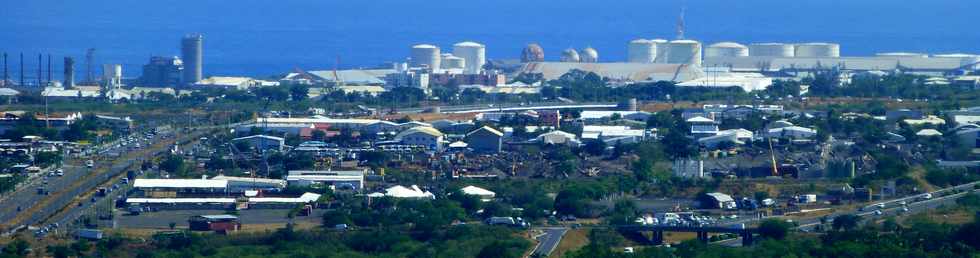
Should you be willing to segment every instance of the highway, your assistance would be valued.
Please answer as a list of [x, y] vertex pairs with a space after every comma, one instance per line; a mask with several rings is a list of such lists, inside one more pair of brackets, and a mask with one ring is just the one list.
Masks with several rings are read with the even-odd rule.
[[[925, 198], [926, 193], [912, 195], [900, 198], [879, 202], [866, 206], [859, 210], [846, 210], [835, 212], [826, 216], [826, 223], [831, 224], [834, 218], [843, 215], [856, 215], [866, 219], [879, 219], [894, 216], [917, 214], [948, 205], [956, 205], [955, 200], [968, 194], [978, 194], [975, 190], [980, 181], [969, 183], [941, 189], [927, 193], [933, 196], [929, 199]], [[815, 227], [821, 224], [821, 218], [807, 218], [794, 221], [799, 225], [795, 228], [802, 231], [813, 231]], [[734, 238], [711, 243], [729, 246], [741, 246], [740, 238]], [[752, 218], [743, 222], [754, 222], [762, 219]], [[780, 218], [785, 218], [782, 216], [761, 218], [763, 219]], [[877, 204], [881, 204], [886, 207], [880, 210]], [[876, 214], [879, 209], [882, 214]]]
[[562, 238], [568, 229], [563, 227], [549, 227], [547, 228], [541, 228], [545, 233], [535, 238], [540, 241], [531, 253], [540, 257], [546, 257], [550, 255], [556, 248], [560, 242]]
[[[163, 139], [159, 134], [151, 138], [139, 141], [144, 143], [149, 142], [146, 148], [136, 149], [130, 149], [133, 144], [127, 145], [112, 143], [96, 152], [104, 159], [95, 161], [95, 168], [89, 168], [77, 165], [65, 165], [63, 177], [47, 177], [48, 183], [38, 182], [32, 182], [32, 187], [25, 187], [16, 191], [0, 202], [0, 217], [3, 221], [6, 229], [29, 225], [43, 225], [47, 219], [70, 205], [74, 205], [76, 199], [95, 189], [102, 183], [115, 176], [125, 173], [130, 166], [136, 165], [144, 157], [150, 157], [167, 151], [172, 144], [173, 139]], [[44, 185], [49, 194], [45, 195], [37, 194], [36, 186]], [[82, 163], [81, 159], [67, 164]], [[112, 152], [124, 155], [105, 155]], [[105, 156], [116, 156], [112, 158], [105, 158]], [[17, 212], [19, 205], [21, 210]]]

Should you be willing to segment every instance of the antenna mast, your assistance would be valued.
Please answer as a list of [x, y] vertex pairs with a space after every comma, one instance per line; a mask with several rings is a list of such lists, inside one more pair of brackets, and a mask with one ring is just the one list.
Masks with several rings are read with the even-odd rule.
[[685, 24], [685, 19], [686, 3], [681, 9], [678, 19], [677, 24], [677, 39], [683, 39], [686, 37], [684, 36], [685, 30], [684, 28]]

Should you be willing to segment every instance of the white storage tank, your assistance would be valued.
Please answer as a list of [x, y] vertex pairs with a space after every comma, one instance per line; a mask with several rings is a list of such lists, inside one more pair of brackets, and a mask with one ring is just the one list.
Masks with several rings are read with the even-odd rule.
[[749, 45], [749, 55], [759, 57], [795, 57], [795, 46], [791, 44], [777, 43], [757, 43]]
[[412, 65], [417, 67], [426, 66], [434, 71], [438, 70], [441, 66], [441, 58], [440, 49], [434, 45], [424, 44], [420, 44], [412, 47], [411, 52], [411, 57]]
[[654, 63], [666, 63], [669, 45], [669, 41], [664, 39], [654, 39], [649, 41], [654, 44], [655, 48], [656, 56]]
[[122, 66], [118, 64], [103, 64], [103, 78], [108, 85], [112, 86], [116, 86], [121, 85], [122, 71]]
[[831, 43], [803, 43], [795, 46], [795, 57], [840, 57], [840, 48], [839, 44]]
[[657, 55], [657, 47], [656, 43], [650, 40], [642, 39], [637, 39], [629, 42], [627, 52], [628, 50], [627, 57], [628, 55], [627, 61], [631, 63], [654, 63], [656, 59]]
[[704, 53], [705, 57], [745, 57], [749, 55], [749, 49], [745, 46], [741, 44], [733, 42], [721, 42], [710, 45], [705, 49]]
[[580, 57], [578, 53], [575, 49], [570, 48], [563, 50], [560, 60], [562, 62], [580, 62]]
[[580, 59], [582, 59], [579, 61], [586, 63], [594, 63], [598, 62], [598, 57], [599, 59], [598, 53], [594, 48], [588, 47], [584, 49], [583, 49], [581, 53]]
[[890, 52], [886, 53], [877, 53], [876, 56], [881, 57], [894, 57], [913, 58], [928, 58], [928, 54], [919, 53], [897, 52]]
[[465, 66], [464, 73], [469, 74], [479, 74], [486, 62], [485, 46], [479, 43], [466, 41], [454, 44], [453, 55], [465, 60]]
[[448, 54], [442, 54], [441, 67], [443, 69], [466, 69], [466, 60], [460, 57], [455, 56], [447, 53]]
[[702, 51], [700, 42], [692, 40], [675, 40], [669, 42], [669, 47], [667, 55], [667, 63], [674, 64], [688, 64], [700, 66], [701, 64], [701, 51]]

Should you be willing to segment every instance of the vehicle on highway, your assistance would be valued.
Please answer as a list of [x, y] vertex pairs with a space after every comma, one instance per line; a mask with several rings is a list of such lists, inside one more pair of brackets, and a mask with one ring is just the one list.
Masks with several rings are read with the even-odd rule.
[[875, 210], [874, 213], [874, 215], [881, 215], [884, 213], [880, 210]]
[[910, 211], [908, 207], [904, 207], [900, 210], [904, 213], [906, 213]]
[[885, 208], [885, 204], [883, 203], [879, 203], [874, 206], [878, 207], [880, 209]]
[[86, 163], [86, 167], [91, 168], [95, 167], [94, 166], [94, 161], [92, 160], [87, 160]]
[[926, 200], [930, 199], [934, 196], [930, 193], [926, 193], [921, 196], [921, 199]]

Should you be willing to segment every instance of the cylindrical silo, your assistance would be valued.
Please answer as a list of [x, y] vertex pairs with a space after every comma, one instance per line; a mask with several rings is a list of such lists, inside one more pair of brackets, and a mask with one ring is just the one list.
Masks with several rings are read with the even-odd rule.
[[581, 62], [588, 63], [594, 63], [598, 62], [598, 57], [599, 59], [598, 53], [594, 48], [588, 47], [582, 51], [580, 56]]
[[578, 53], [575, 49], [569, 48], [565, 50], [562, 53], [560, 60], [562, 62], [580, 62], [580, 57]]
[[654, 63], [656, 59], [657, 51], [656, 44], [650, 40], [642, 39], [637, 39], [629, 42], [628, 49], [628, 57], [627, 61], [631, 63]]
[[434, 45], [424, 44], [420, 44], [412, 47], [411, 52], [411, 59], [413, 66], [419, 67], [424, 66], [429, 68], [434, 71], [438, 70], [441, 66], [441, 60], [440, 49]]
[[710, 45], [705, 49], [704, 54], [705, 57], [745, 57], [749, 55], [749, 49], [744, 45], [733, 42], [721, 42]]
[[664, 39], [654, 39], [649, 41], [654, 45], [655, 49], [654, 51], [656, 55], [654, 63], [667, 63], [667, 57], [669, 50], [669, 41]]
[[122, 66], [117, 64], [103, 64], [103, 74], [104, 80], [108, 86], [116, 86], [121, 85], [122, 71]]
[[795, 57], [795, 46], [791, 44], [777, 43], [755, 43], [749, 45], [749, 55], [757, 57]]
[[447, 53], [448, 54], [442, 54], [441, 67], [443, 69], [461, 69], [465, 70], [467, 61], [463, 58], [455, 56]]
[[464, 73], [469, 74], [479, 74], [486, 62], [485, 45], [474, 42], [461, 42], [454, 45], [453, 54], [455, 56], [465, 60], [465, 66]]
[[669, 51], [667, 59], [667, 63], [676, 64], [682, 64], [701, 65], [701, 45], [698, 41], [690, 40], [674, 40], [669, 43]]
[[794, 47], [796, 48], [795, 53], [796, 57], [840, 57], [840, 48], [839, 44], [831, 43], [804, 43], [802, 44], [798, 44]]

